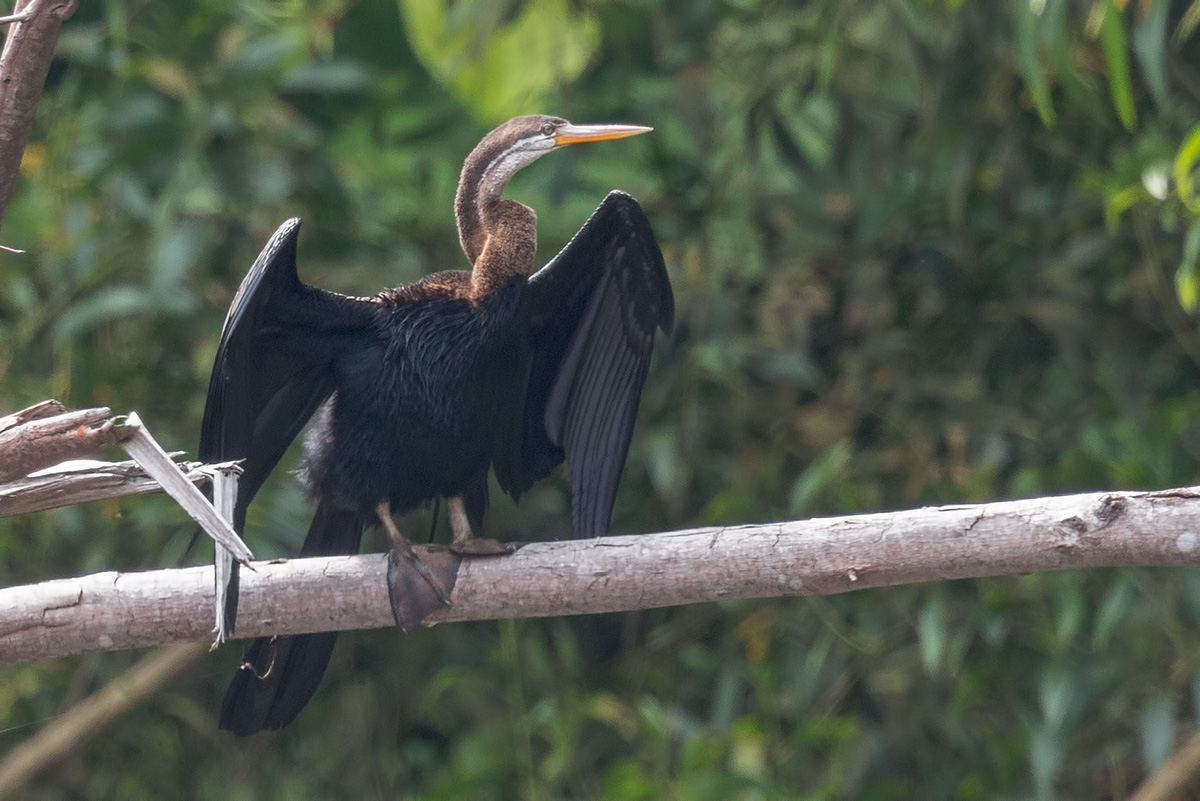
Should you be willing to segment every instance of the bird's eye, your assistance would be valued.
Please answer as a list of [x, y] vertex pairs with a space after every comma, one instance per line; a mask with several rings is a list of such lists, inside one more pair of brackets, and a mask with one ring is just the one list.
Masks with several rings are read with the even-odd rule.
[[541, 127], [541, 132], [543, 135], [548, 137], [554, 134], [556, 127], [552, 122], [545, 122]]

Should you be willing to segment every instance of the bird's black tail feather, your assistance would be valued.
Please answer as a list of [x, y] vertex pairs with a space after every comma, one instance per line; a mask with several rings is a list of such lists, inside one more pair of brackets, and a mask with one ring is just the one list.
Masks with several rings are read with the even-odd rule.
[[[265, 729], [274, 730], [291, 723], [312, 697], [323, 676], [337, 637], [337, 632], [257, 639], [247, 650], [241, 667], [230, 684], [222, 704], [220, 726], [239, 736], [247, 736]], [[365, 521], [356, 513], [333, 509], [326, 504], [319, 504], [301, 551], [301, 556], [312, 556], [357, 553]]]

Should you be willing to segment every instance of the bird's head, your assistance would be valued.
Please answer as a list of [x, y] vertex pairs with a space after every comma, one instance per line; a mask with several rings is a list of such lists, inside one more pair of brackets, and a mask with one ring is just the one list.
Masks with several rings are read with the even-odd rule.
[[545, 154], [570, 144], [628, 137], [650, 131], [651, 127], [619, 124], [575, 125], [562, 118], [544, 115], [532, 115], [514, 118], [499, 126], [484, 137], [464, 162], [455, 203], [460, 235], [464, 250], [473, 264], [486, 238], [486, 221], [491, 209], [497, 208], [505, 186], [515, 172]]
[[513, 118], [490, 132], [473, 151], [467, 161], [482, 164], [484, 175], [508, 178], [519, 169], [547, 153], [569, 144], [623, 138], [651, 131], [651, 127], [619, 124], [575, 125], [562, 118], [544, 115], [531, 115]]

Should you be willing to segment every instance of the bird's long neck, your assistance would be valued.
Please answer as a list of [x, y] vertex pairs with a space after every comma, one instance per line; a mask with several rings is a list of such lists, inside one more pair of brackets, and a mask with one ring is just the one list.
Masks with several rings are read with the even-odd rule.
[[537, 241], [536, 214], [532, 209], [514, 201], [501, 199], [507, 181], [520, 165], [506, 165], [504, 160], [488, 159], [488, 154], [477, 148], [464, 164], [455, 203], [459, 234], [463, 249], [473, 266], [471, 285], [473, 297], [480, 298], [498, 289], [513, 275], [530, 275], [533, 268]]

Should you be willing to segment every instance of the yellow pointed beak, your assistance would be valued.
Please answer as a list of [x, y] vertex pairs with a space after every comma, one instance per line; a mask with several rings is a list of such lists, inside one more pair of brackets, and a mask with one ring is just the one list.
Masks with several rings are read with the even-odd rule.
[[623, 138], [648, 132], [654, 129], [646, 126], [613, 124], [607, 125], [574, 125], [569, 123], [559, 127], [555, 133], [555, 145], [559, 146], [569, 144]]

